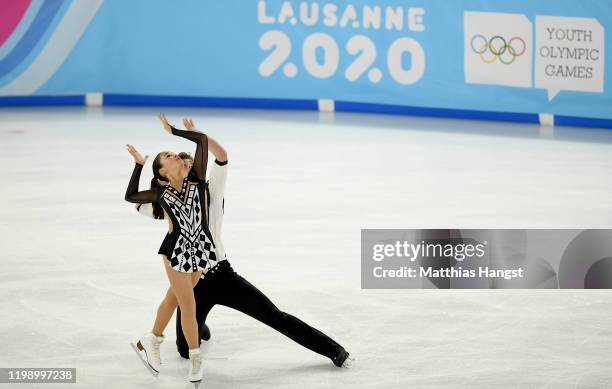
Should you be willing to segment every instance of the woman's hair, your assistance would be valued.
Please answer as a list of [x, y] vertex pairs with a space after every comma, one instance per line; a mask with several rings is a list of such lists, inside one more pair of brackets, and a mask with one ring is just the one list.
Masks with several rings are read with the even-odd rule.
[[[155, 158], [152, 163], [153, 177], [151, 181], [151, 189], [155, 190], [161, 186], [158, 180], [167, 181], [169, 180], [162, 176], [158, 171], [162, 168], [161, 161], [161, 152]], [[162, 207], [156, 202], [152, 202], [153, 212], [153, 217], [156, 219], [164, 219], [164, 213]]]

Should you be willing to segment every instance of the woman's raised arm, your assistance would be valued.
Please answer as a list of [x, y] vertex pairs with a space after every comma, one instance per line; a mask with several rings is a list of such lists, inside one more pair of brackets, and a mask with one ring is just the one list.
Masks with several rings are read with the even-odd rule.
[[125, 200], [132, 203], [150, 203], [157, 200], [157, 192], [154, 190], [138, 191], [139, 185], [139, 181], [143, 166], [149, 156], [142, 157], [140, 154], [132, 145], [128, 144], [127, 149], [130, 154], [134, 158], [135, 166], [126, 191]]
[[198, 179], [205, 179], [208, 159], [208, 137], [203, 133], [195, 131], [186, 131], [178, 129], [169, 124], [165, 115], [160, 113], [158, 116], [165, 130], [173, 134], [190, 140], [196, 143], [197, 146], [193, 162], [192, 171], [197, 175]]

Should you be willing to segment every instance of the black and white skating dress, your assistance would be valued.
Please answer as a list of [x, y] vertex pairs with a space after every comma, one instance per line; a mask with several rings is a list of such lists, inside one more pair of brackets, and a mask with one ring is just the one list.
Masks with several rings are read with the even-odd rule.
[[218, 263], [214, 242], [206, 222], [207, 202], [205, 178], [208, 153], [208, 143], [206, 135], [198, 132], [179, 130], [173, 127], [172, 134], [194, 141], [197, 145], [193, 167], [190, 173], [183, 181], [180, 191], [168, 184], [164, 187], [138, 192], [139, 181], [143, 165], [136, 164], [126, 192], [125, 200], [135, 203], [158, 203], [163, 209], [171, 221], [172, 229], [166, 236], [158, 252], [168, 259], [172, 268], [177, 271], [190, 273], [200, 270], [205, 274]]
[[[209, 179], [207, 182], [205, 196], [207, 200], [207, 211], [205, 215], [208, 227], [213, 239], [215, 247], [215, 254], [218, 261], [227, 261], [223, 243], [221, 238], [224, 213], [224, 195], [227, 176], [228, 164], [227, 160], [222, 162], [215, 160], [208, 169]], [[138, 204], [137, 209], [140, 214], [147, 217], [155, 219], [152, 203], [147, 204]], [[205, 274], [201, 276], [204, 278]]]

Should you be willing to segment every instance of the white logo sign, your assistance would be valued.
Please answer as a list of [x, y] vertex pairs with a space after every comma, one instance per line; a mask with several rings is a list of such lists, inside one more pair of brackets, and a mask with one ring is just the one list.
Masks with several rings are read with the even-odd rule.
[[548, 89], [548, 97], [550, 101], [562, 90], [594, 92], [603, 92], [604, 70], [604, 29], [596, 19], [588, 18], [545, 16], [536, 16], [536, 87]]
[[535, 47], [532, 43], [533, 29], [532, 24], [524, 14], [476, 12], [464, 12], [464, 71], [466, 83], [499, 85], [531, 88], [532, 84], [532, 58], [535, 54], [535, 88], [548, 89], [548, 100], [552, 100], [560, 91], [564, 90], [602, 93], [604, 89], [604, 54], [605, 38], [604, 29], [596, 19], [590, 18], [547, 16], [535, 16]]
[[525, 15], [520, 14], [477, 12], [464, 12], [464, 60], [465, 82], [469, 83], [502, 85], [528, 88], [532, 86], [532, 24]]

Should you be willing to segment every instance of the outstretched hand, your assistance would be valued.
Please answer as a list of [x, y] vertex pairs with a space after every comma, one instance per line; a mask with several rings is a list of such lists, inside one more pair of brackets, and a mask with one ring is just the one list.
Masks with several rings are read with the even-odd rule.
[[198, 131], [198, 130], [195, 126], [192, 119], [190, 118], [183, 118], [183, 123], [186, 129], [192, 131]]
[[167, 118], [164, 113], [160, 113], [159, 112], [158, 117], [162, 124], [164, 129], [165, 130], [169, 133], [172, 134], [172, 127], [169, 123]]
[[127, 144], [127, 149], [130, 154], [134, 159], [135, 163], [140, 164], [138, 165], [143, 165], [145, 164], [147, 159], [148, 159], [148, 155], [147, 154], [144, 158], [134, 147], [133, 145]]

